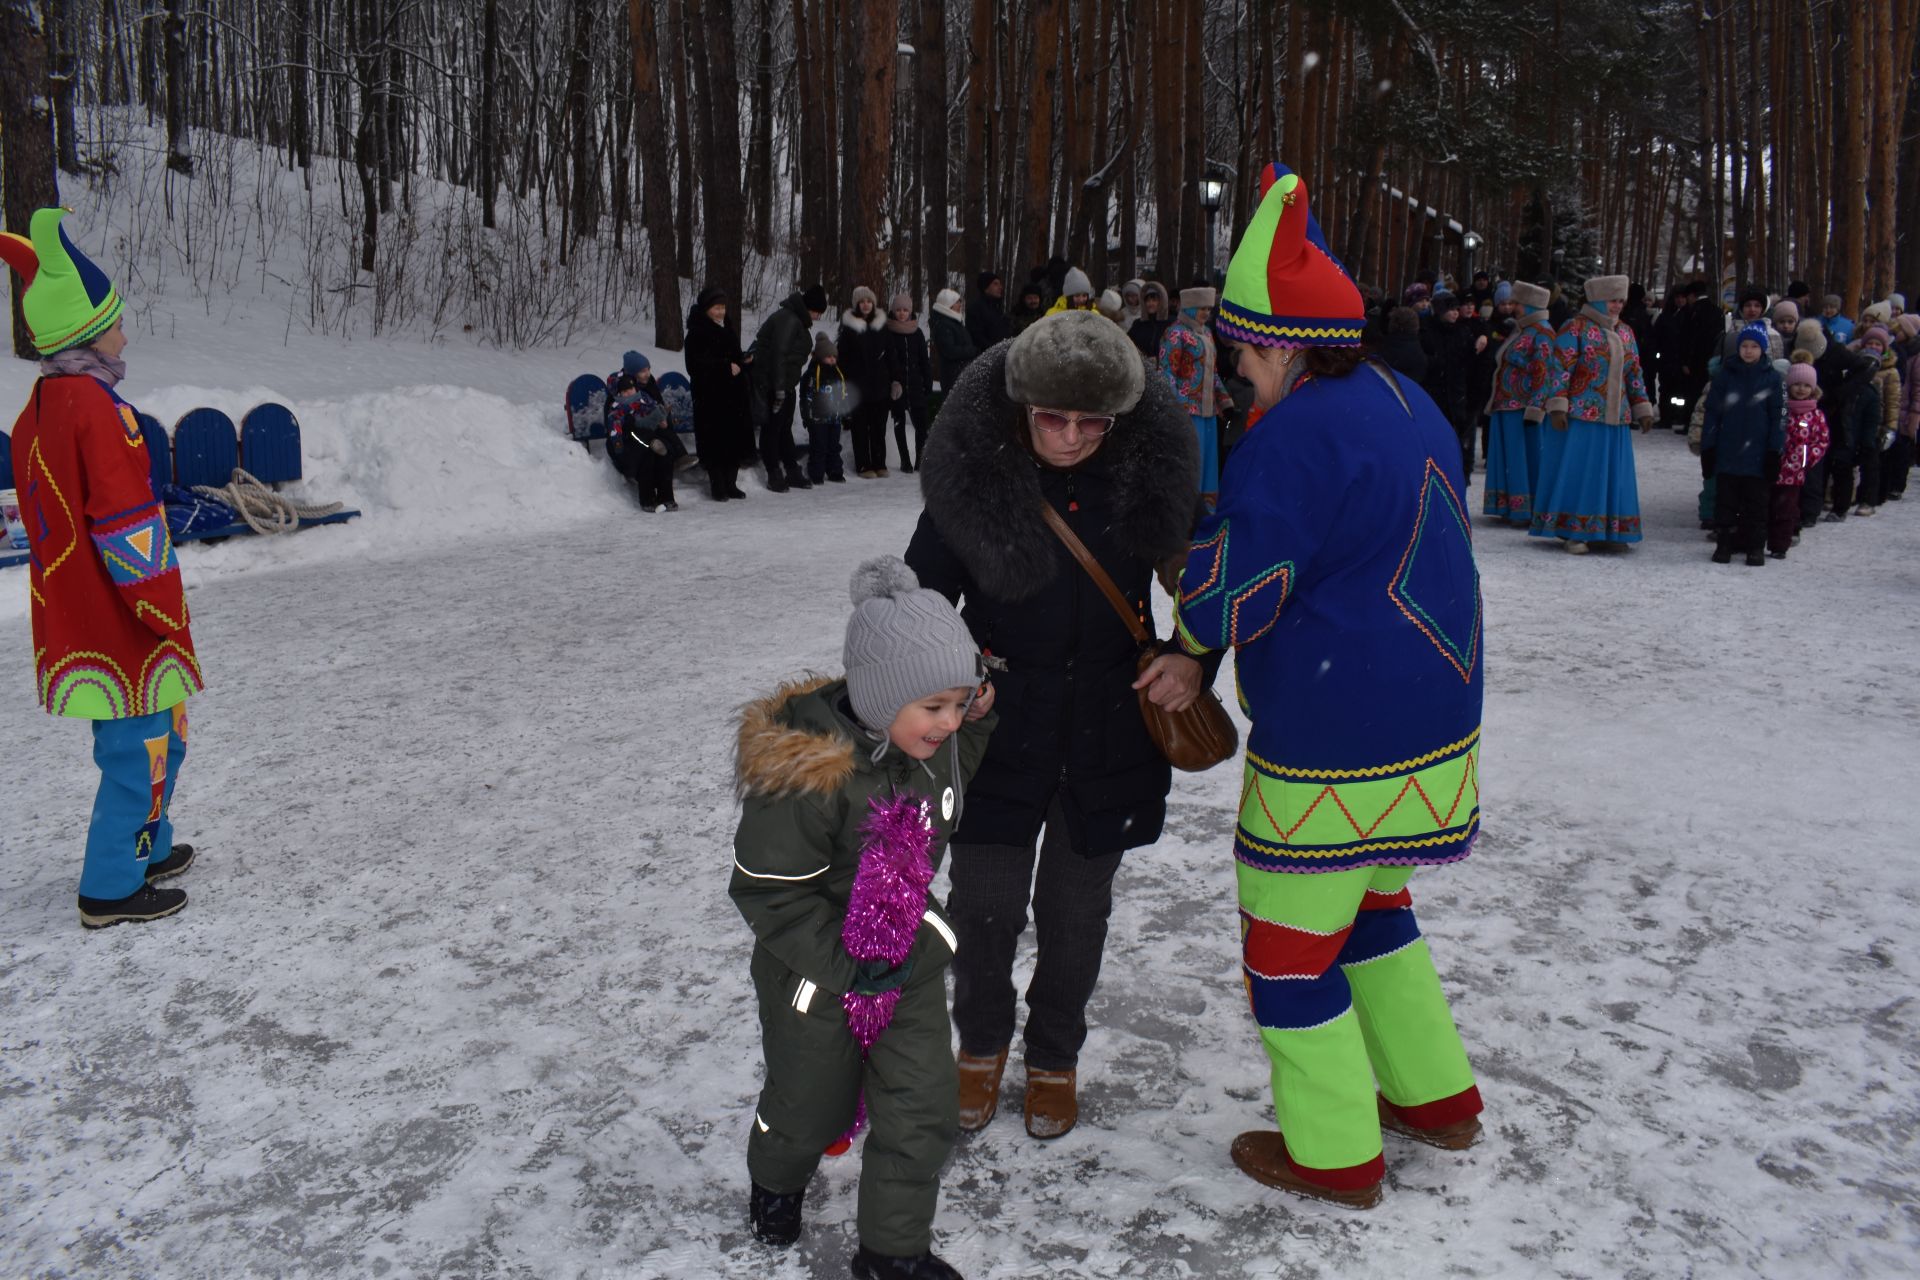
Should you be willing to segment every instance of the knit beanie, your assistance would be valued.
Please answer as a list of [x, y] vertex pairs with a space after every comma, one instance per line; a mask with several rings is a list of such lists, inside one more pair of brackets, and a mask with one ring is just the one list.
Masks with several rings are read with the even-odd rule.
[[[1494, 301], [1496, 305], [1503, 305], [1512, 300], [1515, 292], [1513, 282], [1503, 281], [1494, 288]], [[1538, 305], [1546, 306], [1544, 301]]]
[[864, 301], [877, 306], [877, 296], [873, 290], [865, 286], [857, 286], [852, 290], [851, 297], [852, 304], [856, 309], [860, 302]]
[[1844, 302], [1840, 295], [1836, 294], [1828, 294], [1824, 296], [1823, 305], [1828, 307], [1832, 307], [1838, 310], [1842, 310], [1844, 306]]
[[890, 311], [905, 311], [911, 316], [915, 311], [913, 298], [910, 293], [903, 291], [893, 296], [890, 303]]
[[1537, 311], [1547, 309], [1551, 300], [1550, 292], [1542, 286], [1522, 281], [1514, 281], [1511, 287], [1511, 298], [1527, 310]]
[[1124, 313], [1124, 303], [1122, 297], [1116, 290], [1109, 288], [1102, 291], [1095, 305], [1100, 314], [1109, 319], [1117, 322]]
[[1907, 304], [1904, 294], [1899, 292], [1891, 292], [1888, 296], [1887, 300], [1893, 307], [1898, 309], [1904, 314]]
[[812, 359], [817, 362], [827, 358], [837, 358], [837, 346], [831, 337], [825, 332], [816, 332], [813, 346]]
[[1902, 340], [1910, 340], [1920, 333], [1920, 315], [1908, 313], [1896, 318], [1894, 325], [1895, 331]]
[[941, 290], [936, 296], [932, 310], [945, 314], [950, 318], [964, 322], [964, 316], [960, 309], [962, 300], [958, 292], [950, 288]]
[[1771, 314], [1773, 321], [1777, 324], [1784, 322], [1797, 325], [1800, 318], [1798, 305], [1791, 301], [1783, 300], [1775, 305]]
[[1795, 362], [1790, 367], [1786, 375], [1786, 385], [1789, 399], [1802, 400], [1809, 400], [1814, 398], [1810, 391], [1818, 386], [1817, 374], [1810, 362]]
[[977, 290], [984, 295], [992, 283], [1002, 279], [998, 272], [988, 270], [979, 273], [976, 279]]
[[863, 562], [851, 576], [850, 594], [854, 609], [846, 630], [844, 660], [849, 699], [856, 715], [868, 729], [885, 730], [905, 705], [949, 689], [974, 686], [981, 678], [982, 668], [978, 647], [956, 608], [940, 592], [920, 587], [914, 571], [896, 556], [883, 556]]
[[108, 277], [70, 241], [60, 223], [68, 211], [62, 208], [43, 208], [32, 214], [29, 239], [7, 235], [0, 254], [27, 282], [21, 298], [24, 317], [36, 349], [44, 356], [87, 344], [111, 328], [123, 310], [123, 301]]
[[642, 353], [636, 350], [630, 350], [624, 353], [622, 360], [622, 370], [627, 373], [636, 375], [650, 369], [650, 360]]
[[1794, 348], [1798, 351], [1805, 351], [1816, 361], [1825, 354], [1828, 342], [1824, 328], [1819, 320], [1810, 318], [1801, 321], [1795, 329]]
[[1862, 315], [1862, 323], [1868, 325], [1890, 323], [1892, 318], [1890, 301], [1883, 300], [1866, 307]]
[[1751, 341], [1758, 345], [1764, 358], [1770, 347], [1770, 331], [1764, 323], [1754, 322], [1742, 327], [1738, 334], [1736, 346]]
[[808, 311], [816, 313], [824, 313], [828, 308], [828, 298], [822, 285], [816, 283], [806, 287], [803, 293], [803, 304]]
[[1235, 340], [1258, 345], [1285, 347], [1358, 347], [1362, 342], [1365, 308], [1357, 287], [1330, 250], [1311, 211], [1305, 182], [1277, 161], [1262, 168], [1259, 205], [1231, 259], [1217, 321], [1222, 332]]
[[1891, 344], [1891, 335], [1889, 329], [1879, 323], [1867, 328], [1861, 336], [1861, 341], [1878, 340], [1882, 345], [1883, 349]]
[[1077, 266], [1066, 271], [1061, 291], [1062, 296], [1071, 298], [1082, 294], [1091, 296], [1094, 291], [1089, 276]]

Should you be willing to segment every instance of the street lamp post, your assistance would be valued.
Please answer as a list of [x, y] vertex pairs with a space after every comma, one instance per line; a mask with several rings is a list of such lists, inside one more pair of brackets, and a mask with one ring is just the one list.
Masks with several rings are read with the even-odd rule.
[[1471, 230], [1463, 235], [1462, 242], [1465, 253], [1465, 272], [1467, 278], [1470, 282], [1474, 274], [1475, 258], [1477, 252], [1484, 242], [1481, 236]]
[[1206, 216], [1207, 249], [1206, 254], [1207, 282], [1211, 286], [1215, 280], [1216, 266], [1216, 247], [1215, 220], [1224, 200], [1226, 183], [1218, 177], [1208, 176], [1200, 180], [1198, 186], [1200, 206]]

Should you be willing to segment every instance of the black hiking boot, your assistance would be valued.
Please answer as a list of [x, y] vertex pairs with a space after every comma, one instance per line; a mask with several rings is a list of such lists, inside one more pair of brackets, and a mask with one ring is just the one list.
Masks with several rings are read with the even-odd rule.
[[794, 1244], [801, 1232], [804, 1191], [786, 1194], [774, 1193], [756, 1183], [751, 1186], [750, 1217], [752, 1233], [757, 1240], [770, 1245], [785, 1247]]
[[1745, 565], [1752, 567], [1763, 567], [1766, 563], [1766, 557], [1764, 552], [1756, 550], [1747, 552], [1745, 558]]
[[930, 1251], [915, 1257], [894, 1257], [875, 1253], [862, 1245], [851, 1262], [852, 1275], [859, 1280], [963, 1280], [961, 1273]]
[[79, 895], [78, 901], [81, 923], [87, 929], [100, 929], [127, 922], [146, 922], [160, 919], [178, 912], [186, 905], [187, 896], [184, 890], [143, 886], [133, 894], [121, 899], [100, 899]]
[[1717, 548], [1712, 554], [1712, 562], [1719, 564], [1727, 564], [1731, 563], [1732, 555], [1731, 549], [1727, 548]]
[[152, 885], [185, 872], [193, 864], [195, 853], [193, 846], [189, 844], [174, 844], [167, 858], [157, 863], [150, 863], [145, 879], [147, 884]]

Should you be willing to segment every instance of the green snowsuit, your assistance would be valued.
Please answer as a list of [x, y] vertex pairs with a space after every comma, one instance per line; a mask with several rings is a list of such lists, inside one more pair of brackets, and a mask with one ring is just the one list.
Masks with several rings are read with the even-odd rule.
[[960, 812], [960, 792], [982, 759], [995, 716], [967, 724], [931, 761], [913, 761], [891, 745], [877, 764], [846, 702], [843, 678], [787, 686], [749, 706], [742, 720], [737, 757], [738, 786], [744, 798], [729, 893], [756, 936], [751, 965], [762, 1029], [766, 1077], [748, 1143], [748, 1169], [754, 1182], [778, 1194], [803, 1191], [828, 1145], [851, 1126], [863, 1086], [871, 1130], [864, 1147], [857, 1217], [860, 1242], [881, 1255], [914, 1256], [929, 1250], [940, 1175], [957, 1131], [957, 1080], [943, 972], [953, 954], [954, 932], [930, 897], [910, 958], [913, 967], [891, 1022], [863, 1063], [839, 998], [855, 983], [855, 963], [840, 942], [870, 798], [909, 792], [924, 796], [936, 830], [931, 857], [937, 872]]

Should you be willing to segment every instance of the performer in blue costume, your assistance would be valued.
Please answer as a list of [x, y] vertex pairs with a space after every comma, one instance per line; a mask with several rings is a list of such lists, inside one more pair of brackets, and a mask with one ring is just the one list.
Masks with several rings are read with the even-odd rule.
[[1483, 512], [1523, 529], [1529, 528], [1539, 474], [1540, 424], [1545, 415], [1555, 367], [1555, 335], [1547, 310], [1551, 298], [1547, 289], [1523, 282], [1513, 283], [1511, 297], [1522, 308], [1519, 326], [1497, 351], [1494, 387], [1487, 408], [1491, 422]]
[[1354, 1208], [1381, 1200], [1384, 1129], [1450, 1150], [1469, 1146], [1480, 1133], [1481, 1098], [1406, 888], [1414, 867], [1466, 858], [1479, 829], [1479, 740], [1482, 700], [1482, 617], [1459, 445], [1452, 427], [1420, 388], [1360, 352], [1364, 310], [1356, 286], [1313, 234], [1306, 187], [1296, 175], [1274, 165], [1264, 173], [1261, 203], [1230, 266], [1217, 324], [1256, 391], [1255, 419], [1225, 474], [1217, 512], [1201, 523], [1180, 584], [1175, 633], [1189, 654], [1234, 648], [1242, 706], [1252, 720], [1234, 848], [1249, 1001], [1270, 1059], [1278, 1130], [1252, 1130], [1233, 1142], [1235, 1164], [1260, 1183]]
[[1546, 406], [1551, 429], [1542, 436], [1540, 481], [1534, 502], [1531, 536], [1561, 538], [1568, 552], [1585, 555], [1591, 543], [1631, 544], [1642, 538], [1630, 419], [1646, 433], [1657, 416], [1648, 398], [1633, 329], [1617, 326], [1629, 286], [1626, 276], [1603, 276], [1585, 281], [1586, 303], [1557, 336], [1555, 382]]

